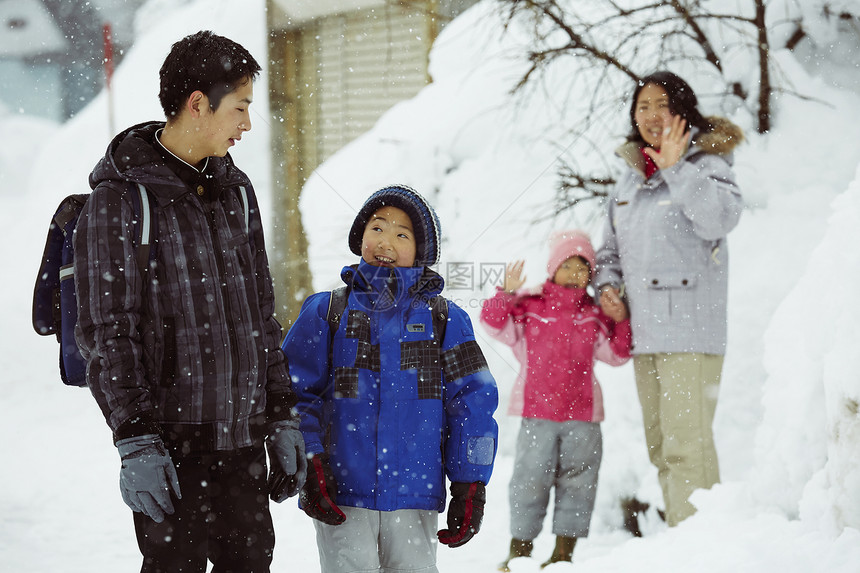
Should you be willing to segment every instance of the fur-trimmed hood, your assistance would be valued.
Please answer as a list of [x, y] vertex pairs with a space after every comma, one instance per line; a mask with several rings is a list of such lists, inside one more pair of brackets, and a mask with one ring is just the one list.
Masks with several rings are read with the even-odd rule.
[[706, 152], [721, 155], [732, 153], [737, 146], [744, 141], [744, 136], [741, 128], [726, 118], [715, 116], [705, 118], [711, 124], [712, 129], [706, 132], [695, 134], [693, 140], [693, 146]]
[[[703, 132], [694, 128], [691, 148], [685, 151], [684, 155], [691, 153], [695, 150], [727, 157], [731, 155], [736, 147], [745, 139], [741, 128], [726, 118], [718, 116], [710, 116], [705, 119], [713, 126], [710, 130]], [[616, 154], [622, 158], [629, 164], [640, 171], [644, 171], [644, 160], [640, 152], [641, 144], [635, 141], [627, 141], [616, 149]]]

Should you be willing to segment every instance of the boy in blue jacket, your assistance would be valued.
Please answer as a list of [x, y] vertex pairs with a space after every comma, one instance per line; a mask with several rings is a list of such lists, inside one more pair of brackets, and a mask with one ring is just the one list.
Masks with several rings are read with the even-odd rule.
[[[486, 485], [492, 472], [498, 432], [493, 415], [498, 403], [497, 389], [466, 313], [448, 300], [445, 333], [434, 332], [433, 308], [445, 281], [428, 267], [437, 263], [440, 253], [440, 225], [434, 209], [416, 191], [404, 186], [392, 186], [373, 193], [357, 214], [349, 235], [350, 250], [362, 258], [358, 265], [344, 267], [340, 274], [347, 287], [347, 301], [334, 334], [328, 320], [332, 292], [320, 292], [309, 297], [282, 345], [287, 356], [309, 460], [307, 482], [300, 494], [300, 506], [315, 522], [322, 573], [385, 570], [435, 572], [437, 541], [455, 548], [467, 542], [481, 527]], [[445, 478], [452, 482], [446, 529], [437, 532], [438, 513], [445, 509]]]

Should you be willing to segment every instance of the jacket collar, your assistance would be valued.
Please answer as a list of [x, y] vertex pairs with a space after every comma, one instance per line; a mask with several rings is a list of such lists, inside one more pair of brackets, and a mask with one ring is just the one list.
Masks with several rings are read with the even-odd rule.
[[[156, 147], [155, 135], [157, 131], [165, 126], [165, 122], [146, 122], [131, 127], [117, 135], [110, 143], [105, 154], [96, 165], [89, 177], [91, 189], [106, 180], [116, 180], [143, 184], [158, 200], [159, 204], [165, 205], [177, 199], [191, 190], [168, 168]], [[245, 174], [234, 166], [229, 154], [223, 158], [211, 156], [207, 170], [218, 183], [219, 189], [240, 185], [251, 186]]]
[[555, 283], [550, 279], [547, 280], [542, 287], [542, 295], [551, 303], [567, 306], [569, 305], [577, 307], [581, 307], [590, 298], [586, 289], [576, 288], [568, 288]]
[[376, 301], [385, 290], [390, 293], [395, 303], [406, 298], [418, 298], [426, 301], [442, 292], [444, 281], [442, 277], [428, 267], [397, 267], [391, 268], [374, 266], [362, 260], [357, 264], [344, 267], [341, 272], [341, 278], [351, 289], [358, 296], [367, 302], [376, 305]]

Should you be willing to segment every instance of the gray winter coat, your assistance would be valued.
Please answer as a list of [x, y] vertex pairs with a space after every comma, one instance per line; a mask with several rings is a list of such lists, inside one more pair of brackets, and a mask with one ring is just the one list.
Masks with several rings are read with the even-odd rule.
[[737, 225], [743, 206], [732, 168], [732, 151], [743, 138], [740, 129], [725, 118], [708, 118], [714, 128], [706, 133], [694, 133], [693, 144], [677, 164], [667, 170], [660, 170], [645, 180], [643, 159], [637, 143], [629, 141], [616, 152], [631, 165], [610, 194], [603, 243], [597, 254], [596, 286], [624, 287], [630, 309], [634, 354], [677, 352], [691, 352], [721, 355], [725, 353], [727, 324], [726, 312], [728, 261], [726, 234]]
[[[274, 293], [265, 250], [260, 215], [253, 207], [246, 209], [240, 199], [240, 186], [253, 198], [253, 189], [245, 174], [234, 166], [229, 156], [209, 159], [215, 181], [213, 199], [203, 200], [168, 169], [154, 146], [154, 134], [164, 123], [140, 124], [117, 136], [89, 178], [93, 190], [76, 227], [74, 268], [79, 307], [76, 339], [88, 364], [87, 382], [117, 439], [155, 432], [185, 451], [200, 452], [237, 449], [261, 443], [268, 422], [289, 417], [294, 399], [285, 358], [279, 346], [282, 329], [274, 317]], [[133, 210], [122, 189], [143, 183], [157, 212], [156, 259], [148, 272], [139, 267], [132, 239]]]

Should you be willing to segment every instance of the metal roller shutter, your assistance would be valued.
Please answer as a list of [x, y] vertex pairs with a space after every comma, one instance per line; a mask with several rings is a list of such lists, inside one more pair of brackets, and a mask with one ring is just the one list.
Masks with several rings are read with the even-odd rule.
[[382, 7], [321, 18], [303, 32], [301, 67], [300, 71], [304, 119], [315, 127], [313, 141], [305, 141], [315, 148], [315, 164], [319, 164], [339, 149], [372, 127], [382, 114], [398, 102], [412, 97], [428, 82], [427, 57], [432, 40], [428, 16], [415, 8], [387, 5]]

